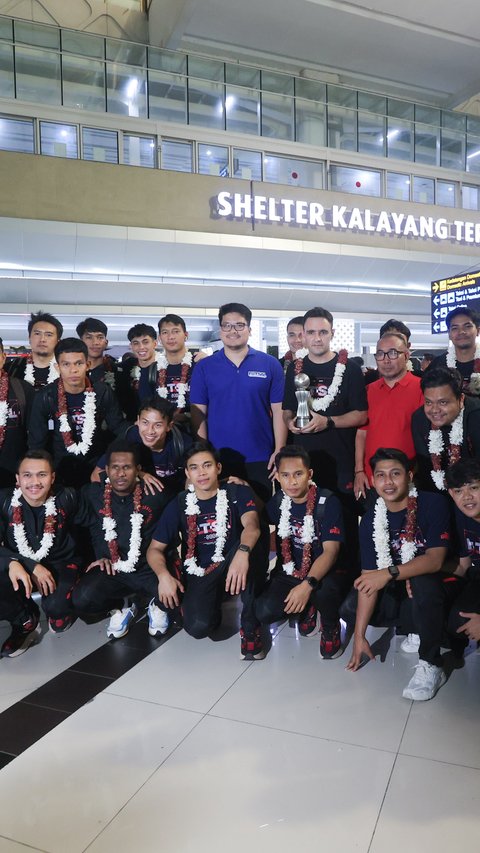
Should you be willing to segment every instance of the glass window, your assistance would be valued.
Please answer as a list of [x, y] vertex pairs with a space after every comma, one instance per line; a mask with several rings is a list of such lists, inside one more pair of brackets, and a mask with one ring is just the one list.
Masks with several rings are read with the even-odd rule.
[[358, 92], [358, 108], [384, 116], [386, 113], [386, 98], [384, 97], [369, 93], [363, 92]]
[[261, 86], [262, 90], [274, 93], [292, 95], [294, 91], [294, 82], [293, 77], [285, 74], [267, 71], [261, 71]]
[[296, 141], [319, 146], [325, 146], [326, 142], [326, 109], [325, 104], [297, 97], [295, 103], [296, 135]]
[[439, 165], [439, 129], [436, 127], [416, 123], [415, 128], [415, 162], [434, 165]]
[[441, 166], [447, 168], [464, 171], [465, 169], [465, 134], [463, 133], [448, 129], [442, 129], [441, 134]]
[[147, 137], [123, 133], [123, 162], [127, 165], [155, 168], [156, 162], [156, 143], [154, 137]]
[[413, 160], [413, 123], [405, 120], [388, 118], [387, 123], [387, 156], [390, 157], [405, 160]]
[[135, 43], [129, 43], [122, 40], [115, 40], [106, 38], [106, 58], [115, 62], [132, 65], [146, 67], [146, 49], [143, 45]]
[[77, 109], [106, 112], [105, 79], [105, 65], [103, 61], [67, 55], [63, 55], [62, 65], [63, 83], [63, 105]]
[[152, 69], [181, 74], [186, 74], [187, 66], [187, 59], [186, 55], [176, 52], [148, 46], [148, 67]]
[[436, 189], [436, 204], [455, 208], [456, 205], [456, 190], [457, 184], [454, 182], [450, 182], [437, 180]]
[[327, 85], [327, 95], [328, 103], [346, 107], [357, 108], [357, 91], [333, 85]]
[[328, 146], [334, 148], [353, 151], [357, 151], [357, 114], [355, 110], [329, 105], [327, 110], [328, 120]]
[[386, 198], [402, 201], [409, 201], [410, 197], [410, 175], [397, 173], [387, 172], [386, 175]]
[[260, 105], [260, 94], [258, 90], [231, 86], [226, 86], [226, 130], [233, 132], [247, 133], [258, 135], [259, 131]]
[[235, 148], [233, 150], [233, 176], [247, 180], [262, 181], [262, 156], [260, 152], [246, 150]]
[[285, 95], [278, 95], [267, 92], [263, 92], [261, 106], [261, 134], [268, 137], [282, 139], [293, 140], [294, 136], [293, 111], [293, 98]]
[[224, 177], [229, 177], [228, 156], [228, 148], [223, 146], [199, 144], [198, 149], [198, 172], [201, 174], [214, 175]]
[[337, 166], [332, 165], [330, 169], [330, 175], [331, 189], [338, 191], [379, 197], [381, 193], [381, 175], [380, 171], [358, 169], [349, 167]]
[[33, 120], [25, 120], [10, 118], [0, 117], [0, 149], [14, 151], [22, 153], [35, 153]]
[[471, 137], [467, 135], [467, 140], [466, 149], [467, 153], [466, 160], [466, 170], [476, 174], [480, 174], [480, 138]]
[[229, 64], [227, 62], [226, 67], [226, 83], [256, 89], [260, 88], [260, 71], [253, 67]]
[[207, 80], [219, 82], [223, 83], [225, 71], [223, 62], [215, 60], [205, 59], [193, 56], [188, 56], [188, 74], [191, 76]]
[[416, 104], [415, 107], [415, 121], [436, 126], [440, 126], [440, 118], [441, 114], [439, 109]]
[[146, 72], [138, 68], [107, 62], [106, 66], [107, 74], [107, 111], [128, 116], [146, 118], [147, 114], [146, 87]]
[[187, 80], [185, 76], [156, 71], [149, 71], [149, 118], [171, 122], [176, 122], [184, 124], [187, 122]]
[[406, 101], [388, 98], [387, 101], [387, 107], [388, 115], [394, 118], [414, 120], [414, 104]]
[[60, 33], [59, 29], [55, 27], [47, 26], [20, 20], [15, 20], [14, 25], [15, 41], [19, 43], [58, 50], [60, 49]]
[[463, 184], [462, 187], [462, 206], [464, 209], [475, 210], [480, 210], [480, 187]]
[[442, 127], [451, 129], [459, 131], [464, 133], [466, 130], [466, 115], [458, 112], [450, 111], [446, 111], [442, 110]]
[[13, 41], [13, 21], [6, 18], [0, 17], [0, 39], [2, 40]]
[[385, 127], [386, 121], [384, 117], [366, 111], [358, 110], [358, 151], [362, 153], [370, 154], [378, 156], [385, 156]]
[[319, 82], [296, 77], [295, 82], [295, 93], [297, 97], [315, 101], [326, 102], [326, 84]]
[[16, 46], [15, 52], [17, 99], [26, 100], [36, 103], [51, 104], [61, 104], [60, 71], [60, 55], [54, 52]]
[[14, 85], [13, 62], [13, 46], [8, 44], [0, 43], [0, 88], [1, 96], [7, 98], [13, 98], [15, 94]]
[[224, 85], [220, 83], [211, 82], [204, 80], [189, 78], [188, 83], [189, 115], [189, 124], [222, 130], [224, 129]]
[[413, 176], [413, 192], [412, 196], [414, 202], [434, 204], [434, 181], [435, 180], [423, 177]]
[[82, 128], [83, 150], [83, 159], [111, 163], [118, 163], [118, 139], [117, 132], [107, 130], [92, 128]]
[[71, 53], [93, 58], [104, 59], [105, 55], [105, 42], [102, 37], [81, 32], [62, 30], [61, 35], [62, 51], [65, 53]]
[[78, 155], [77, 126], [50, 122], [40, 121], [40, 150], [41, 154], [45, 155], [77, 159]]
[[268, 182], [285, 184], [292, 186], [298, 186], [323, 189], [323, 163], [277, 156], [269, 153], [264, 156], [264, 180]]
[[162, 169], [183, 172], [193, 172], [192, 143], [188, 142], [182, 142], [174, 140], [162, 140], [161, 147], [161, 165]]
[[475, 135], [480, 137], [480, 119], [472, 116], [467, 116], [467, 133]]

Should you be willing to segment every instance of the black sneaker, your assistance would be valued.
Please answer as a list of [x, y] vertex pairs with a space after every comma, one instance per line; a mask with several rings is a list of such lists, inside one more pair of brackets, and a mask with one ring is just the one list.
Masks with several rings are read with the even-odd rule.
[[298, 629], [300, 636], [307, 637], [314, 635], [318, 630], [318, 612], [315, 606], [311, 605], [305, 612], [298, 624]]
[[323, 626], [320, 642], [320, 655], [322, 659], [335, 659], [342, 655], [344, 650], [341, 643], [340, 623], [337, 623], [334, 627]]
[[55, 634], [59, 634], [64, 632], [71, 628], [75, 621], [76, 621], [77, 617], [72, 615], [69, 615], [56, 619], [50, 616], [48, 620], [49, 624], [49, 630]]
[[0, 656], [13, 658], [22, 654], [37, 640], [40, 634], [39, 623], [39, 613], [33, 613], [20, 625], [13, 625], [11, 634], [5, 641], [1, 647]]
[[240, 660], [263, 660], [265, 657], [265, 652], [261, 636], [260, 629], [256, 628], [253, 634], [246, 635], [242, 628], [240, 631], [241, 643], [241, 649]]

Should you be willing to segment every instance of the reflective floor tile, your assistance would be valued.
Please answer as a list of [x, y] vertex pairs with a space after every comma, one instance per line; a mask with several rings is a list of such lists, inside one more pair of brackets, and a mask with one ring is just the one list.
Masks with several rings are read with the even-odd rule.
[[4, 837], [0, 836], [0, 853], [44, 853], [38, 849], [38, 848], [21, 844]]
[[[169, 709], [143, 702], [101, 694], [0, 771], [0, 800], [2, 804], [1, 832], [16, 840], [53, 853], [80, 853], [98, 833], [117, 813], [199, 720], [200, 716], [190, 712]], [[19, 796], [24, 793], [27, 778], [29, 790], [39, 794], [28, 798], [28, 809], [19, 809]]]
[[399, 756], [394, 768], [371, 848], [370, 853], [452, 853], [459, 851], [475, 851], [479, 850], [480, 771], [411, 757]]
[[119, 850], [136, 849], [146, 853], [228, 853], [290, 853], [294, 850], [367, 853], [368, 848], [394, 759], [389, 753], [336, 744], [235, 722], [206, 717], [191, 733], [90, 847], [88, 853], [112, 853]]

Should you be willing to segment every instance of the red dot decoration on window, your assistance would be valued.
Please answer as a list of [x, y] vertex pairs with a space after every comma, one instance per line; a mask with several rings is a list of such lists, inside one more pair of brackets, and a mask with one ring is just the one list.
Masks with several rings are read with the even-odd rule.
[[291, 174], [292, 179], [296, 180], [298, 177], [298, 173], [295, 171], [294, 170]]
[[359, 188], [361, 187], [361, 183], [360, 181], [356, 181], [355, 185], [358, 189]]

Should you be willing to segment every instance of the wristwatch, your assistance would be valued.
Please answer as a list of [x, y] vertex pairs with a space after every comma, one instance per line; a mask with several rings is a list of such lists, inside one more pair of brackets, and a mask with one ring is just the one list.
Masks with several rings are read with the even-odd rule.
[[388, 567], [388, 571], [392, 579], [396, 579], [399, 577], [400, 571], [397, 565], [392, 565]]
[[239, 551], [245, 552], [248, 554], [252, 553], [251, 552], [251, 547], [245, 544], [240, 544], [237, 549]]
[[331, 429], [336, 427], [335, 422], [332, 417], [328, 416], [327, 419], [327, 429]]
[[304, 579], [309, 585], [312, 589], [312, 590], [316, 590], [319, 584], [319, 580], [312, 576], [306, 576]]

